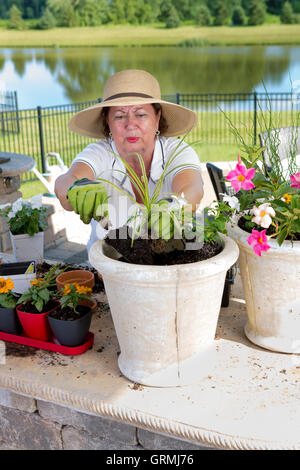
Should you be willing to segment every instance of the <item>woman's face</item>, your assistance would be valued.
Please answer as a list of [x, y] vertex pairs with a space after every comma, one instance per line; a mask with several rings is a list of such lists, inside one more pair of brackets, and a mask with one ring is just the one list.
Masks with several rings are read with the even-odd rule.
[[125, 158], [131, 152], [135, 152], [140, 153], [142, 156], [151, 153], [151, 157], [154, 149], [155, 139], [155, 134], [159, 127], [160, 111], [156, 114], [152, 104], [146, 104], [144, 105], [125, 106], [115, 107], [110, 107], [107, 120], [113, 139], [120, 154]]

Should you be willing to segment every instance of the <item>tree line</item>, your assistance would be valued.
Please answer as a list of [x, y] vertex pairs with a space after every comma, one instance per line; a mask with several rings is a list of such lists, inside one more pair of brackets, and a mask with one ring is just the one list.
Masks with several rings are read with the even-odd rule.
[[259, 25], [265, 22], [267, 13], [279, 16], [282, 23], [289, 24], [300, 22], [300, 0], [1, 0], [0, 7], [0, 18], [4, 20], [3, 25], [13, 29], [24, 29], [28, 27], [46, 29], [57, 27], [96, 26], [109, 23], [116, 24], [123, 24], [127, 23], [135, 25], [162, 22], [169, 28], [179, 27], [183, 22], [191, 22], [200, 26], [243, 25]]

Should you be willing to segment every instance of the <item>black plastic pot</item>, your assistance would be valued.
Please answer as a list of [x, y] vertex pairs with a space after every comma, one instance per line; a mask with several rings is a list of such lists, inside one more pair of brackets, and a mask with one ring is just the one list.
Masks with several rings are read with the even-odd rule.
[[49, 315], [48, 317], [49, 323], [55, 337], [61, 345], [68, 346], [78, 346], [84, 343], [88, 333], [90, 327], [92, 315], [92, 311], [90, 307], [85, 307], [87, 312], [84, 316], [78, 319], [68, 321], [54, 318]]
[[22, 332], [23, 329], [17, 315], [16, 310], [15, 308], [8, 308], [0, 307], [0, 331], [11, 334], [18, 335]]
[[231, 286], [234, 282], [234, 268], [232, 267], [227, 271], [226, 276], [224, 288], [222, 299], [221, 307], [228, 307], [229, 305], [230, 296], [231, 290]]

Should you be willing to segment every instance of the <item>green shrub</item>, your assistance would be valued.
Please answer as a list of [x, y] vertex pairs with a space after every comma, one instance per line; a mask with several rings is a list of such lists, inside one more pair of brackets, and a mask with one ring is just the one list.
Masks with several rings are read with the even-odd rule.
[[281, 23], [286, 24], [294, 24], [296, 21], [296, 17], [293, 10], [292, 6], [289, 1], [286, 1], [283, 6], [281, 11], [280, 18]]
[[25, 29], [25, 25], [24, 21], [22, 17], [22, 13], [18, 7], [14, 4], [13, 4], [9, 11], [9, 20], [7, 25], [9, 29], [13, 29], [20, 30]]
[[39, 29], [43, 29], [44, 30], [54, 28], [56, 25], [56, 20], [54, 16], [49, 8], [46, 8], [46, 9], [38, 24]]
[[180, 19], [176, 9], [172, 6], [169, 12], [168, 16], [166, 20], [166, 28], [176, 28], [180, 26]]
[[260, 25], [264, 23], [266, 15], [266, 6], [264, 1], [262, 0], [251, 0], [249, 6], [249, 15], [248, 24], [251, 25]]
[[232, 24], [235, 25], [245, 25], [247, 21], [247, 18], [244, 10], [241, 6], [237, 6], [234, 10], [232, 16]]
[[223, 0], [216, 0], [214, 6], [213, 10], [214, 18], [214, 25], [217, 26], [225, 25], [227, 22], [228, 17], [228, 13], [226, 5]]
[[210, 11], [207, 6], [203, 5], [201, 5], [198, 9], [196, 15], [196, 21], [199, 26], [207, 26], [211, 25], [212, 21], [212, 17]]

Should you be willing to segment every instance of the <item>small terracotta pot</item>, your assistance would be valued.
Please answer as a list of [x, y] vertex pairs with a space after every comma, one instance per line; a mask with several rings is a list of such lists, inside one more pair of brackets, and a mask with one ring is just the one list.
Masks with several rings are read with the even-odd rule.
[[98, 275], [99, 280], [103, 282], [103, 278], [101, 274], [99, 272], [97, 273]]
[[73, 271], [69, 271], [61, 273], [56, 279], [56, 283], [58, 290], [63, 289], [65, 284], [70, 284], [75, 282], [82, 286], [93, 288], [95, 284], [95, 280], [94, 273], [91, 272], [87, 270], [71, 270]]

